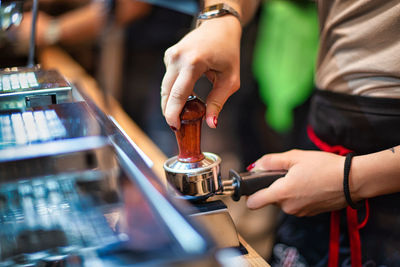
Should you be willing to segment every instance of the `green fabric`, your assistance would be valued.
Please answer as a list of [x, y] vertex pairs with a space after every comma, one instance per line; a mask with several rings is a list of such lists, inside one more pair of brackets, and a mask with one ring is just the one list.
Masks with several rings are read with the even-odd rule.
[[293, 123], [293, 109], [304, 102], [309, 96], [314, 86], [314, 71], [319, 37], [317, 9], [314, 3], [301, 3], [293, 1], [283, 0], [274, 0], [263, 3], [262, 7], [258, 34], [255, 46], [253, 69], [254, 75], [259, 84], [260, 95], [267, 108], [266, 119], [271, 127], [280, 132], [289, 131]]

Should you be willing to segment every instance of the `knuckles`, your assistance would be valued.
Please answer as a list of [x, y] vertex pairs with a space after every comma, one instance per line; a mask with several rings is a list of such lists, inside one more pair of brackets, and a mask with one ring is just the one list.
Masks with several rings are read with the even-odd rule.
[[296, 149], [292, 149], [286, 152], [288, 156], [292, 156], [294, 157], [298, 156], [301, 151], [302, 150]]
[[186, 97], [187, 98], [183, 92], [181, 91], [183, 90], [171, 90], [169, 97], [171, 99], [178, 100], [176, 101], [182, 102], [186, 101]]
[[295, 203], [289, 202], [290, 203], [285, 203], [281, 205], [281, 209], [287, 214], [292, 215], [299, 217], [303, 217], [308, 215], [307, 214], [299, 205]]
[[198, 51], [186, 51], [185, 49], [177, 47], [178, 46], [172, 46], [165, 51], [164, 56], [164, 61], [165, 65], [169, 66], [170, 65], [178, 65], [180, 69], [193, 70], [204, 65], [204, 57], [200, 55]]
[[217, 113], [219, 113], [222, 109], [223, 105], [220, 103], [214, 100], [211, 100], [211, 101], [207, 103], [207, 105], [208, 107], [212, 105], [215, 107]]
[[164, 56], [164, 61], [166, 65], [177, 61], [179, 57], [179, 53], [178, 49], [174, 46], [172, 46], [165, 51]]
[[241, 85], [239, 76], [235, 75], [232, 79], [231, 77], [230, 85], [231, 83], [232, 92], [235, 92], [239, 90], [240, 86]]

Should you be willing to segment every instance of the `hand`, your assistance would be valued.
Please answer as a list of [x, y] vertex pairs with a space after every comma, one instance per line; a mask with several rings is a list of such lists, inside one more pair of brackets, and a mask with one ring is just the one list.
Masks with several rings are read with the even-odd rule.
[[278, 204], [286, 213], [298, 216], [309, 216], [328, 211], [337, 210], [345, 207], [346, 203], [343, 191], [343, 179], [344, 157], [331, 153], [316, 151], [292, 150], [284, 153], [274, 154], [268, 154], [256, 161], [253, 169], [270, 170], [289, 170], [286, 176], [276, 181], [269, 187], [259, 191], [250, 196], [247, 201], [247, 206], [251, 209], [256, 209], [271, 204]]
[[208, 96], [206, 102], [207, 107], [206, 112], [206, 121], [210, 128], [216, 128], [218, 115], [228, 97], [234, 93], [240, 86], [240, 48], [241, 26], [238, 20], [232, 16], [229, 15], [204, 21], [199, 27], [188, 34], [179, 42], [175, 45], [169, 48], [165, 53], [164, 61], [166, 66], [166, 72], [162, 82], [161, 91], [161, 104], [164, 115], [168, 124], [172, 127], [179, 129], [180, 125], [179, 115], [188, 97], [193, 91], [194, 86], [197, 80], [204, 74], [213, 83], [213, 87]]

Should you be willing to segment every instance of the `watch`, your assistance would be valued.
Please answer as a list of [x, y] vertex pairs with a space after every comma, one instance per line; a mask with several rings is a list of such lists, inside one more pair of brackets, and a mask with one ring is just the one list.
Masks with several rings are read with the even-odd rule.
[[204, 8], [200, 14], [198, 15], [197, 20], [196, 26], [198, 27], [205, 20], [206, 20], [227, 15], [232, 15], [238, 19], [241, 24], [241, 19], [239, 13], [234, 9], [230, 6], [224, 3], [220, 3], [218, 4], [209, 6]]
[[61, 30], [59, 22], [57, 19], [52, 19], [48, 24], [46, 31], [44, 33], [43, 38], [46, 44], [48, 45], [52, 45], [56, 44], [59, 40], [61, 35]]

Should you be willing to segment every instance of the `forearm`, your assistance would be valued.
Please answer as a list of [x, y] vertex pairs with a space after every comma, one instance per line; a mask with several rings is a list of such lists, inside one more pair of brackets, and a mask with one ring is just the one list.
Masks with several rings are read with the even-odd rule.
[[[87, 6], [68, 13], [58, 18], [60, 30], [60, 42], [66, 44], [74, 44], [93, 39], [99, 35], [103, 29], [107, 18], [107, 11], [103, 2], [94, 2]], [[149, 14], [151, 10], [151, 5], [143, 2], [130, 0], [118, 0], [117, 3], [115, 13], [115, 21], [118, 26], [122, 26]]]
[[243, 26], [244, 25], [251, 20], [254, 14], [257, 9], [259, 2], [259, 0], [204, 0], [204, 6], [208, 6], [220, 3], [225, 3], [229, 5], [233, 8], [240, 14]]
[[59, 42], [66, 44], [73, 44], [78, 43], [84, 41], [91, 40], [98, 35], [103, 26], [105, 22], [106, 16], [106, 9], [103, 3], [97, 2], [84, 7], [61, 16], [58, 19], [60, 30], [60, 35]]
[[397, 192], [400, 192], [400, 146], [395, 146], [397, 147], [375, 153], [354, 157], [351, 167], [350, 176], [350, 189], [352, 197], [355, 201], [359, 200]]

